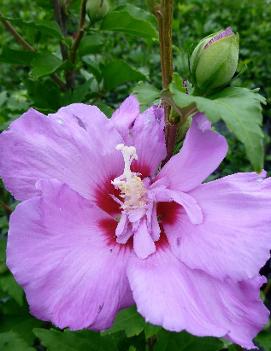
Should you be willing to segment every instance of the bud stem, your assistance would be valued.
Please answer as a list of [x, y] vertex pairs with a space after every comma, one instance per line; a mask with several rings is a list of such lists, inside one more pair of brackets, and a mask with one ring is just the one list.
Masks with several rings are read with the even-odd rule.
[[[154, 5], [154, 13], [157, 19], [159, 29], [160, 51], [161, 64], [162, 78], [163, 89], [167, 89], [172, 80], [173, 72], [172, 45], [172, 28], [173, 8], [173, 4], [174, 0], [161, 0], [160, 4]], [[163, 104], [165, 112], [166, 131], [167, 155], [167, 160], [172, 156], [175, 144], [176, 136], [176, 130], [175, 126], [170, 123], [170, 119], [171, 107], [167, 102], [168, 101], [163, 100]]]

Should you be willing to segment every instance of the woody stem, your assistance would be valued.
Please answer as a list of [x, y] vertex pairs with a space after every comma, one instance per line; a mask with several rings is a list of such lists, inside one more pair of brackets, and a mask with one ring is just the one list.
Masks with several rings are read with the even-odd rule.
[[[162, 80], [163, 90], [167, 89], [172, 80], [173, 72], [172, 44], [172, 29], [173, 7], [174, 0], [161, 0], [160, 4], [155, 5], [154, 10], [158, 23], [159, 30], [160, 50], [161, 66], [162, 76]], [[167, 160], [172, 156], [175, 144], [177, 132], [177, 126], [170, 119], [171, 111], [171, 107], [166, 100], [163, 100], [163, 104], [165, 113], [166, 130], [165, 131], [166, 135], [167, 153]]]

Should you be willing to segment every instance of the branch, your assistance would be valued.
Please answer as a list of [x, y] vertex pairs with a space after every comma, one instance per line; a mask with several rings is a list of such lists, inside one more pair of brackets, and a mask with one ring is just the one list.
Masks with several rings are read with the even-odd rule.
[[20, 35], [8, 20], [6, 20], [3, 18], [1, 12], [0, 15], [0, 20], [3, 24], [9, 33], [10, 32], [15, 39], [17, 43], [23, 47], [25, 49], [29, 51], [35, 52], [36, 50]]
[[76, 56], [79, 46], [84, 34], [85, 29], [86, 9], [87, 0], [81, 0], [80, 13], [80, 19], [78, 31], [77, 33], [70, 52], [70, 60], [72, 64], [75, 64], [76, 60]]
[[[163, 89], [167, 89], [172, 80], [173, 72], [172, 45], [172, 28], [173, 8], [173, 4], [174, 0], [161, 0], [161, 3], [155, 6], [154, 7], [154, 13], [156, 16], [158, 23], [159, 31], [160, 51], [162, 78]], [[163, 100], [163, 104], [165, 113], [166, 130], [165, 131], [166, 135], [167, 153], [167, 160], [172, 156], [176, 139], [177, 131], [177, 127], [173, 124], [170, 121], [171, 106], [167, 102], [166, 100]]]
[[[53, 3], [55, 19], [59, 26], [64, 37], [66, 37], [68, 33], [67, 28], [67, 6], [68, 6], [67, 2], [64, 2], [60, 0], [52, 0]], [[72, 89], [74, 89], [73, 88], [75, 84], [74, 74], [73, 70], [69, 69], [65, 71], [65, 79], [67, 88]], [[69, 58], [69, 54], [67, 46], [61, 40], [60, 45], [61, 53], [63, 61], [67, 61]]]
[[[55, 19], [57, 23], [58, 23], [63, 35], [65, 36], [67, 35], [66, 20], [65, 10], [62, 5], [61, 6], [60, 0], [52, 0], [54, 9]], [[68, 51], [66, 45], [61, 42], [60, 44], [61, 52], [63, 60], [67, 60], [68, 58]]]
[[[0, 12], [0, 20], [3, 24], [7, 31], [11, 33], [12, 37], [13, 36], [17, 43], [25, 49], [34, 53], [36, 52], [36, 49], [25, 40], [17, 31], [9, 21], [4, 19], [2, 14]], [[52, 80], [59, 86], [62, 91], [66, 91], [66, 86], [64, 82], [59, 78], [57, 74], [55, 74], [55, 73], [51, 75]]]
[[67, 91], [67, 87], [66, 85], [57, 74], [53, 73], [52, 75], [51, 73], [51, 78], [59, 87], [63, 92]]

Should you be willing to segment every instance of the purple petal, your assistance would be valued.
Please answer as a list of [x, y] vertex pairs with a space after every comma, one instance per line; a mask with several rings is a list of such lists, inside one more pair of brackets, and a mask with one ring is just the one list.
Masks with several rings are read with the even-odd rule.
[[214, 43], [219, 40], [227, 37], [230, 36], [234, 35], [234, 32], [233, 32], [231, 27], [229, 27], [224, 30], [220, 32], [208, 41], [208, 42], [204, 47], [205, 50], [207, 48]]
[[56, 182], [43, 181], [38, 184], [43, 196], [32, 198], [18, 205], [11, 217], [7, 254], [7, 264], [18, 282], [25, 290], [31, 313], [40, 319], [49, 321], [61, 328], [69, 328], [75, 330], [84, 328], [99, 329], [104, 329], [110, 326], [116, 314], [119, 309], [133, 303], [126, 275], [126, 267], [130, 254], [130, 250], [124, 246], [110, 244], [102, 225], [103, 221], [110, 220], [110, 217], [65, 185]]
[[212, 173], [219, 165], [227, 153], [227, 143], [224, 137], [217, 133], [211, 130], [211, 126], [210, 123], [203, 114], [199, 114], [193, 118], [192, 124], [187, 134], [181, 151], [176, 155], [172, 157], [162, 169], [158, 176], [158, 180], [165, 179], [168, 184], [169, 182], [171, 190], [188, 191], [196, 187]]
[[134, 256], [129, 262], [128, 271], [128, 276], [138, 311], [150, 323], [161, 326], [171, 331], [180, 331], [185, 330], [197, 336], [206, 336], [225, 337], [247, 348], [254, 348], [252, 340], [268, 320], [268, 311], [259, 298], [259, 287], [264, 281], [261, 276], [241, 283], [230, 280], [220, 281], [199, 270], [191, 270], [183, 264], [168, 250], [164, 248], [144, 260], [140, 260]]
[[146, 221], [142, 220], [139, 226], [135, 232], [133, 238], [133, 245], [134, 251], [136, 254], [140, 259], [144, 259], [156, 251], [156, 247], [147, 227]]
[[165, 189], [160, 189], [160, 190], [156, 195], [156, 201], [159, 202], [169, 202], [173, 201], [182, 206], [185, 210], [192, 224], [198, 224], [202, 223], [203, 219], [203, 216], [202, 211], [196, 200], [191, 196], [190, 195], [183, 192], [176, 192], [171, 190]]
[[48, 117], [32, 109], [24, 114], [11, 125], [9, 130], [0, 135], [0, 173], [7, 188], [18, 200], [24, 200], [38, 193], [35, 186], [36, 180], [55, 178], [67, 184], [86, 198], [93, 197], [91, 193], [103, 179], [122, 173], [123, 167], [123, 161], [120, 154], [114, 147], [123, 140], [110, 122], [97, 107], [81, 104], [74, 104], [61, 109], [55, 114]]
[[214, 276], [219, 279], [223, 279], [228, 276], [238, 280], [254, 277], [268, 259], [271, 246], [271, 237], [270, 233], [271, 223], [271, 183], [270, 179], [264, 180], [255, 173], [236, 174], [211, 182], [202, 185], [190, 193], [197, 201], [203, 212], [204, 222], [194, 226], [184, 212], [178, 218], [177, 222], [171, 225], [165, 225], [165, 230], [174, 253], [186, 264], [193, 269], [200, 269]]
[[156, 106], [153, 106], [138, 116], [129, 132], [129, 144], [135, 146], [137, 151], [138, 159], [134, 164], [134, 171], [139, 171], [147, 169], [147, 170], [143, 176], [152, 175], [156, 172], [161, 162], [166, 156], [166, 148], [164, 132], [164, 118], [163, 109]]
[[138, 115], [139, 115], [140, 111], [139, 103], [136, 97], [132, 95], [127, 98], [124, 101], [120, 106], [113, 114], [111, 118], [111, 120], [114, 124], [116, 128], [125, 140], [126, 140], [130, 128]]

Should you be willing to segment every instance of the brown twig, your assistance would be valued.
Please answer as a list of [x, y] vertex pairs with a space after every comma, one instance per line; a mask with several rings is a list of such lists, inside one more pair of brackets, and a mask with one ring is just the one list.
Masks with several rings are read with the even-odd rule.
[[[64, 37], [68, 36], [67, 23], [67, 6], [68, 6], [67, 2], [61, 2], [61, 0], [52, 0], [54, 11], [55, 19], [59, 26]], [[75, 84], [75, 79], [73, 70], [69, 69], [65, 71], [65, 75], [66, 85], [69, 89], [73, 89]], [[65, 61], [69, 60], [69, 52], [67, 46], [61, 40], [60, 44], [60, 48], [62, 56], [63, 61]]]
[[22, 46], [25, 49], [29, 51], [35, 52], [35, 49], [20, 35], [8, 20], [4, 19], [1, 13], [0, 14], [0, 20], [3, 24], [7, 31], [11, 33], [18, 44]]
[[[63, 6], [60, 1], [61, 0], [52, 0], [54, 9], [55, 19], [59, 26], [61, 30], [63, 35], [66, 36], [67, 34], [67, 22], [65, 10]], [[67, 60], [68, 58], [68, 50], [66, 45], [61, 42], [60, 44], [61, 52], [63, 60]]]
[[76, 60], [77, 51], [79, 47], [81, 41], [83, 37], [85, 30], [86, 9], [87, 0], [81, 0], [80, 11], [80, 19], [78, 31], [76, 35], [75, 39], [71, 48], [70, 55], [70, 60], [72, 64], [75, 64]]
[[[4, 19], [2, 14], [0, 12], [0, 20], [9, 33], [13, 36], [17, 43], [25, 49], [34, 53], [36, 52], [36, 49], [25, 40], [17, 31], [12, 24], [8, 20]], [[53, 73], [51, 76], [52, 80], [59, 86], [62, 91], [64, 91], [66, 90], [66, 86], [64, 82], [59, 78], [57, 74]]]
[[[161, 0], [160, 4], [157, 4], [154, 8], [154, 13], [156, 16], [158, 23], [159, 30], [160, 50], [161, 65], [162, 77], [162, 81], [163, 89], [167, 89], [172, 80], [173, 72], [172, 44], [172, 28], [173, 8], [173, 4], [174, 0]], [[172, 156], [176, 139], [177, 129], [170, 121], [171, 106], [167, 102], [166, 100], [163, 100], [165, 115], [166, 128], [167, 158], [168, 159]]]

